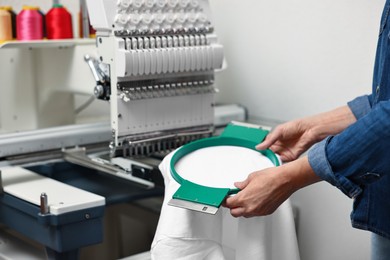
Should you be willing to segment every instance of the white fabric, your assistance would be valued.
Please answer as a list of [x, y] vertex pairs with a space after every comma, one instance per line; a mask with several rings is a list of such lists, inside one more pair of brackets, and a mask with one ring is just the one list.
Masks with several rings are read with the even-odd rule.
[[[287, 201], [279, 207], [277, 211], [270, 216], [249, 218], [233, 218], [228, 209], [221, 207], [216, 215], [211, 215], [166, 205], [180, 185], [173, 179], [170, 173], [170, 162], [173, 152], [162, 161], [159, 167], [164, 177], [165, 185], [165, 197], [158, 225], [151, 249], [152, 260], [167, 260], [178, 259], [193, 260], [208, 259], [213, 260], [226, 259], [249, 260], [253, 259], [266, 260], [278, 260], [282, 259], [299, 260], [299, 254], [291, 204]], [[218, 146], [198, 150], [181, 159], [175, 168], [182, 177], [202, 185], [217, 187], [233, 187], [233, 182], [245, 179], [248, 174], [256, 170], [272, 166], [268, 159], [256, 152], [245, 148], [235, 147]]]

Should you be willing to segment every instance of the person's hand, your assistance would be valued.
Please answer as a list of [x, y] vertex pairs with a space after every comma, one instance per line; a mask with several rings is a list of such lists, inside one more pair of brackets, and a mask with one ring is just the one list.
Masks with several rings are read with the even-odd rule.
[[251, 173], [244, 181], [235, 183], [235, 186], [242, 190], [237, 194], [227, 198], [224, 206], [230, 208], [231, 215], [235, 217], [245, 216], [244, 217], [262, 216], [272, 214], [292, 193], [292, 187], [276, 174], [275, 173], [276, 168], [269, 168], [264, 170]]
[[276, 153], [280, 155], [282, 161], [287, 162], [295, 160], [315, 143], [320, 141], [329, 135], [337, 134], [356, 121], [356, 119], [347, 105], [328, 112], [305, 118], [285, 123], [278, 126], [269, 134], [267, 136], [264, 141], [256, 146], [256, 149], [261, 150], [269, 148]]
[[297, 190], [303, 187], [321, 180], [312, 170], [309, 164], [307, 157], [303, 157], [295, 161], [278, 167], [271, 168], [251, 173], [244, 181], [235, 183], [235, 186], [242, 190], [235, 195], [229, 197], [224, 201], [224, 206], [230, 208], [231, 216], [238, 217], [242, 216], [246, 217], [262, 216], [271, 214], [287, 199]]
[[270, 133], [266, 137], [263, 142], [257, 145], [255, 149], [262, 150], [269, 148], [274, 152], [279, 155], [282, 161], [287, 162], [295, 160], [315, 143], [317, 142], [319, 138], [313, 130], [310, 120], [301, 119], [285, 123], [278, 126]]

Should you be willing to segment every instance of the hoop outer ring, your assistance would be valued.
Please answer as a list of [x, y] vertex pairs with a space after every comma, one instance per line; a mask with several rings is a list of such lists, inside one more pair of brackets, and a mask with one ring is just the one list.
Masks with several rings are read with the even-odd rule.
[[211, 206], [219, 207], [226, 196], [239, 192], [239, 188], [218, 188], [200, 185], [187, 180], [180, 176], [180, 174], [176, 171], [175, 166], [180, 159], [189, 154], [197, 150], [204, 148], [218, 146], [234, 146], [247, 148], [258, 152], [265, 156], [276, 166], [280, 166], [279, 160], [275, 153], [269, 149], [263, 150], [256, 150], [255, 147], [258, 142], [236, 137], [220, 135], [222, 136], [205, 138], [187, 144], [178, 149], [172, 157], [170, 163], [170, 171], [173, 178], [181, 185], [173, 196], [173, 199], [179, 199]]

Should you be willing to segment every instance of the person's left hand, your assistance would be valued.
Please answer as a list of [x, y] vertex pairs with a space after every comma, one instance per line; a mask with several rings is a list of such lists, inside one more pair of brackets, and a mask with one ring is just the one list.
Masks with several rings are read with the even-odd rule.
[[242, 190], [237, 194], [227, 198], [224, 205], [230, 209], [232, 216], [237, 217], [243, 216], [245, 217], [262, 216], [272, 214], [293, 192], [289, 184], [284, 181], [284, 178], [277, 173], [280, 167], [275, 167], [251, 173], [244, 181], [235, 183], [235, 186]]
[[230, 208], [232, 216], [237, 217], [242, 216], [246, 217], [261, 216], [272, 214], [277, 208], [297, 190], [301, 188], [319, 181], [320, 179], [313, 171], [309, 164], [307, 157], [302, 157], [294, 161], [278, 167], [274, 167], [254, 172], [249, 175], [246, 180], [240, 182], [236, 182], [235, 186], [242, 190], [235, 195], [229, 197], [224, 201], [224, 206]]

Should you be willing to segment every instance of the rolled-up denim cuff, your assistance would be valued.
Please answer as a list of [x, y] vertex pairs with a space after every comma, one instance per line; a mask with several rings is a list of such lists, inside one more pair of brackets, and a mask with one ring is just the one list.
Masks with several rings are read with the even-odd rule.
[[326, 152], [326, 147], [328, 143], [332, 137], [327, 137], [326, 139], [315, 145], [308, 151], [308, 159], [309, 163], [316, 175], [317, 175], [322, 179], [328, 182], [334, 186], [338, 188], [346, 195], [351, 198], [355, 198], [359, 194], [362, 192], [361, 188], [342, 175], [338, 175], [333, 172], [332, 167], [328, 160]]
[[354, 115], [356, 119], [358, 119], [364, 116], [368, 113], [369, 113], [371, 109], [371, 105], [369, 99], [370, 98], [366, 95], [355, 98], [351, 101], [350, 101], [347, 103], [349, 107]]
[[312, 168], [316, 174], [317, 175], [322, 179], [326, 181], [335, 186], [337, 186], [337, 181], [335, 177], [331, 167], [328, 162], [325, 149], [326, 149], [326, 144], [330, 138], [331, 137], [329, 137], [324, 140], [318, 143], [311, 148], [308, 152], [308, 157], [309, 163]]

